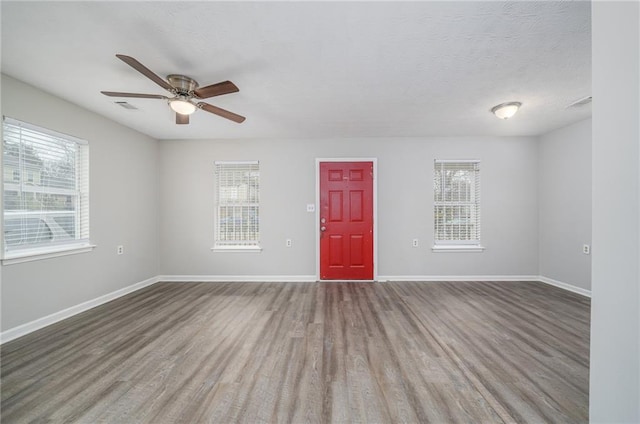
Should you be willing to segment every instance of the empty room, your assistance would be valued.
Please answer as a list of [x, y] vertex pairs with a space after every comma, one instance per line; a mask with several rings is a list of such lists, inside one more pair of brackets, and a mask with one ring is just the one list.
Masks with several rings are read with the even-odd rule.
[[2, 423], [397, 423], [639, 423], [640, 416], [640, 3], [636, 1], [210, 2], [156, 1], [0, 2], [3, 211], [0, 280], [0, 419]]

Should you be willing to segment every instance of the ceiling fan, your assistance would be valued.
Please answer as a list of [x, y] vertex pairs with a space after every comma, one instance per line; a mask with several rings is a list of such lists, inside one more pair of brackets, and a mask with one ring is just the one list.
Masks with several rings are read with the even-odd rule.
[[222, 117], [241, 124], [246, 118], [242, 116], [204, 102], [196, 102], [196, 100], [209, 98], [239, 91], [238, 87], [230, 81], [226, 81], [199, 88], [198, 82], [187, 76], [176, 74], [168, 75], [165, 81], [134, 58], [126, 55], [116, 54], [117, 57], [173, 95], [173, 98], [162, 95], [119, 92], [101, 91], [104, 95], [112, 97], [124, 97], [158, 99], [167, 100], [172, 110], [176, 112], [176, 124], [189, 124], [189, 115], [200, 109]]

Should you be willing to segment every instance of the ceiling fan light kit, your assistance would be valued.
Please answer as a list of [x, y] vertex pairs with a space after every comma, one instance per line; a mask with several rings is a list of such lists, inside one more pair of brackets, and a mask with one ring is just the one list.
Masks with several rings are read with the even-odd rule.
[[242, 116], [204, 102], [193, 103], [192, 99], [203, 99], [231, 93], [238, 92], [238, 87], [230, 81], [225, 81], [200, 88], [197, 82], [193, 79], [184, 75], [174, 74], [168, 75], [166, 80], [161, 78], [132, 57], [116, 53], [117, 57], [173, 95], [171, 98], [162, 95], [104, 91], [100, 93], [112, 97], [126, 97], [156, 99], [162, 99], [167, 100], [170, 107], [176, 114], [176, 124], [189, 124], [189, 115], [194, 113], [197, 109], [201, 109], [237, 123], [243, 122], [246, 118]]
[[501, 119], [505, 120], [514, 116], [519, 109], [523, 104], [520, 102], [507, 102], [495, 106], [490, 110], [495, 116]]
[[169, 104], [172, 110], [179, 114], [190, 115], [194, 113], [197, 108], [198, 107], [186, 99], [176, 98], [178, 99], [170, 99]]

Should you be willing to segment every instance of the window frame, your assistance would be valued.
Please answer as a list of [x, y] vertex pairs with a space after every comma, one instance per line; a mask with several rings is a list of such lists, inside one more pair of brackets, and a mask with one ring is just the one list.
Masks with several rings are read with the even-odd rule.
[[[261, 178], [260, 164], [258, 160], [234, 161], [223, 160], [214, 162], [215, 189], [214, 198], [214, 246], [210, 249], [215, 252], [261, 252], [262, 248], [260, 242], [260, 176]], [[257, 197], [257, 202], [248, 202], [233, 204], [236, 207], [256, 208], [257, 212], [257, 231], [258, 235], [257, 240], [240, 240], [226, 241], [220, 240], [221, 228], [221, 208], [231, 206], [231, 204], [222, 205], [220, 201], [221, 184], [220, 172], [224, 166], [234, 167], [243, 166], [251, 167], [256, 166], [255, 170], [247, 169], [251, 172], [258, 172]]]
[[[3, 265], [8, 265], [92, 251], [95, 246], [90, 243], [89, 234], [89, 143], [85, 140], [12, 118], [3, 115], [2, 129], [3, 137], [2, 149], [3, 153], [3, 169], [6, 165], [4, 153], [5, 138], [10, 137], [8, 133], [14, 132], [13, 136], [20, 146], [27, 145], [21, 131], [29, 131], [31, 137], [49, 137], [63, 143], [76, 144], [73, 148], [76, 156], [74, 160], [75, 175], [73, 179], [74, 189], [53, 189], [49, 186], [41, 186], [36, 184], [35, 172], [31, 170], [34, 177], [32, 182], [22, 178], [28, 174], [22, 159], [18, 159], [18, 170], [14, 170], [12, 177], [15, 176], [15, 171], [19, 172], [20, 179], [7, 179], [4, 170], [2, 185], [3, 190], [2, 217], [0, 221], [2, 245], [0, 256]], [[72, 238], [40, 243], [23, 243], [9, 249], [5, 237], [5, 224], [7, 219], [20, 219], [25, 221], [37, 219], [50, 231], [56, 234], [72, 235], [61, 228], [59, 222], [53, 223], [53, 215], [67, 213], [72, 214], [75, 228]], [[25, 192], [25, 187], [27, 192], [44, 194], [51, 190], [73, 196], [75, 206], [73, 210], [43, 210], [26, 208], [14, 210], [5, 208], [5, 191]], [[42, 179], [36, 178], [39, 185]], [[44, 168], [39, 168], [38, 173]]]
[[[476, 159], [435, 159], [433, 171], [434, 184], [433, 193], [433, 219], [434, 241], [431, 251], [438, 252], [482, 252], [485, 248], [481, 243], [481, 199], [480, 170], [481, 161]], [[446, 164], [459, 164], [461, 168], [464, 166], [475, 165], [476, 169], [471, 190], [470, 189], [472, 201], [453, 201], [437, 200], [437, 193], [435, 185], [436, 172], [438, 171], [438, 167], [442, 168]], [[448, 206], [451, 207], [472, 206], [475, 212], [476, 230], [477, 238], [473, 239], [455, 239], [445, 240], [437, 239], [438, 233], [437, 229], [438, 225], [436, 209]]]

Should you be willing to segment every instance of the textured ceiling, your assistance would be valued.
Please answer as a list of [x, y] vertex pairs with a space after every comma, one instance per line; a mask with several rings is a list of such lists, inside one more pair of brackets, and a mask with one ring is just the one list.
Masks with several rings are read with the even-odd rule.
[[[2, 72], [159, 139], [212, 138], [377, 137], [447, 135], [537, 135], [591, 116], [591, 106], [565, 109], [570, 102], [591, 94], [591, 23], [589, 2], [499, 2], [154, 2], [1, 2]], [[160, 76], [178, 72], [196, 79], [201, 86], [229, 79], [239, 87], [241, 92], [209, 99], [210, 103], [248, 117], [240, 125], [199, 110], [193, 115], [189, 126], [177, 126], [168, 105], [162, 100], [128, 99], [138, 110], [125, 110], [98, 92], [102, 90], [168, 94], [114, 56], [118, 53], [133, 56]], [[492, 106], [507, 101], [522, 101], [523, 107], [514, 118], [502, 122], [488, 112]]]

